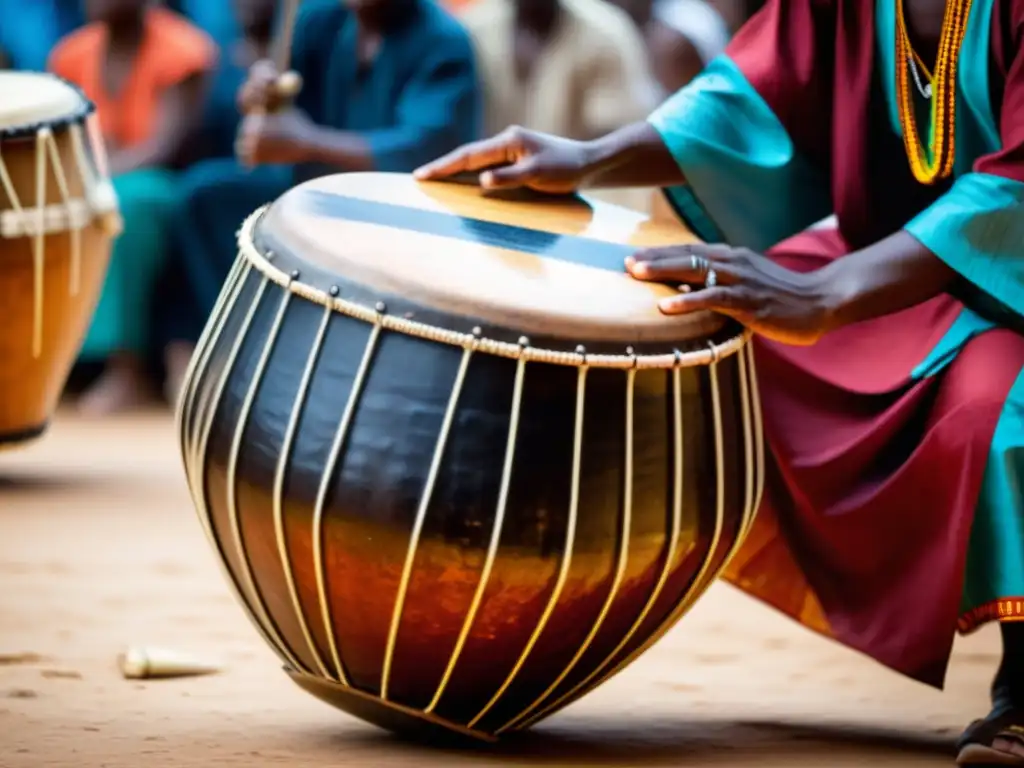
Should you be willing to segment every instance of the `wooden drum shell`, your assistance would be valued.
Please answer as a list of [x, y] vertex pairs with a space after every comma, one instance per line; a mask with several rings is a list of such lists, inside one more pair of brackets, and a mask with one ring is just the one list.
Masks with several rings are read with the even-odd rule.
[[255, 262], [244, 254], [238, 260], [194, 359], [179, 413], [184, 462], [195, 504], [246, 611], [301, 687], [343, 709], [394, 730], [439, 729], [489, 739], [530, 726], [581, 696], [630, 662], [678, 620], [719, 574], [751, 525], [764, 480], [760, 416], [751, 348], [728, 340], [739, 332], [731, 324], [703, 343], [732, 351], [704, 365], [619, 369], [525, 361], [397, 332], [307, 299], [277, 263]]
[[[41, 435], [55, 409], [69, 373], [79, 351], [100, 294], [108, 265], [116, 222], [116, 211], [98, 212], [76, 232], [65, 225], [44, 234], [41, 264], [36, 263], [36, 235], [0, 237], [0, 432], [0, 447], [10, 446]], [[0, 131], [0, 154], [19, 198], [25, 220], [35, 226], [37, 210], [37, 159], [40, 152], [45, 153], [45, 205], [63, 209], [66, 194], [72, 201], [85, 201], [94, 194], [97, 178], [83, 179], [82, 156], [74, 148], [71, 130], [85, 131], [83, 114], [51, 128], [39, 127], [6, 136]], [[0, 212], [14, 212], [15, 207], [0, 185]], [[40, 131], [52, 132], [53, 149], [40, 139]], [[63, 172], [59, 173], [54, 163], [54, 154]], [[36, 275], [42, 276], [37, 295]]]

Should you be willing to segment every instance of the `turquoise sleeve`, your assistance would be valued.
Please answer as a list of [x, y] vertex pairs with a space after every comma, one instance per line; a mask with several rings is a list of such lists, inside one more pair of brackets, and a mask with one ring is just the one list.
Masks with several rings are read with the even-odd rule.
[[648, 120], [666, 143], [686, 180], [686, 185], [665, 190], [677, 213], [705, 240], [762, 251], [832, 214], [832, 203], [827, 176], [797, 152], [784, 126], [734, 63], [725, 55], [713, 60], [704, 72], [655, 111]]
[[958, 178], [949, 191], [907, 224], [905, 229], [953, 269], [995, 302], [982, 309], [1002, 315], [1009, 313], [1016, 317], [1006, 317], [1017, 328], [1024, 317], [1024, 184], [1009, 178], [984, 173], [970, 172]]

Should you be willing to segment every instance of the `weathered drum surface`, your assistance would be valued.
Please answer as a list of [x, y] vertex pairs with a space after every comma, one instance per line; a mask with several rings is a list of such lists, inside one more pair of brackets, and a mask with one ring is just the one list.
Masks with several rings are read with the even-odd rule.
[[116, 198], [96, 156], [102, 154], [101, 138], [87, 131], [93, 107], [75, 88], [53, 76], [40, 73], [0, 72], [0, 449], [41, 435], [55, 408], [90, 321], [103, 284], [113, 238], [119, 226]]
[[566, 705], [626, 666], [682, 616], [719, 573], [750, 527], [764, 480], [760, 414], [751, 352], [742, 329], [716, 316], [664, 317], [654, 303], [671, 288], [632, 281], [622, 263], [636, 247], [692, 241], [683, 228], [578, 198], [485, 195], [473, 186], [416, 183], [402, 175], [352, 174], [323, 178], [297, 187], [249, 219], [240, 231], [240, 255], [193, 360], [179, 412], [184, 464], [198, 512], [246, 611], [302, 688], [350, 713], [397, 731], [441, 730], [488, 739], [528, 727]]

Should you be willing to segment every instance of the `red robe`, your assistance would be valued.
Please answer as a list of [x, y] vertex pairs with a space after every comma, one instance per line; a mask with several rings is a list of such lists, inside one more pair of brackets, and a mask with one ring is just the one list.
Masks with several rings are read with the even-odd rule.
[[[956, 629], [969, 630], [980, 621], [996, 617], [992, 605], [961, 616], [968, 543], [994, 433], [1009, 394], [1024, 365], [1024, 337], [1000, 326], [961, 344], [941, 370], [924, 378], [912, 372], [936, 349], [965, 307], [949, 294], [908, 310], [836, 331], [811, 348], [788, 347], [757, 339], [756, 351], [770, 467], [764, 503], [749, 540], [724, 574], [729, 581], [809, 626], [901, 672], [931, 685], [942, 686]], [[839, 229], [803, 231], [767, 251], [779, 262], [797, 270], [813, 269], [898, 231], [950, 189], [949, 181], [932, 187], [919, 184], [911, 175], [901, 137], [894, 132], [882, 80], [875, 0], [772, 0], [737, 36], [726, 54], [783, 125], [797, 151], [825, 180]], [[1022, 0], [996, 0], [991, 16], [989, 83], [1002, 149], [971, 159], [974, 171], [1024, 183], [1024, 56], [1018, 55], [1024, 19]], [[704, 189], [681, 163], [699, 201]]]

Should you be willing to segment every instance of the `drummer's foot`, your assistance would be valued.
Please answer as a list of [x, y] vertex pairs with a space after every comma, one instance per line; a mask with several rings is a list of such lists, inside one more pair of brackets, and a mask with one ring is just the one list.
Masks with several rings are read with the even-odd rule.
[[972, 724], [965, 732], [958, 745], [959, 749], [957, 764], [963, 766], [996, 766], [1001, 765], [1024, 766], [1024, 709], [1001, 710], [995, 709], [989, 716]]
[[90, 416], [104, 416], [133, 409], [149, 403], [149, 388], [142, 363], [136, 356], [126, 353], [112, 355], [108, 361], [104, 372], [96, 382], [83, 394], [78, 403], [78, 412]]
[[987, 717], [974, 723], [965, 731], [958, 744], [959, 751], [958, 764], [979, 766], [1006, 765], [1024, 766], [1024, 624], [1004, 622], [1001, 626], [1004, 648], [1003, 660], [994, 682], [992, 692], [993, 710]]
[[166, 372], [166, 379], [164, 389], [165, 398], [172, 407], [177, 407], [178, 401], [195, 347], [189, 342], [173, 342], [166, 347], [164, 354], [164, 360]]

